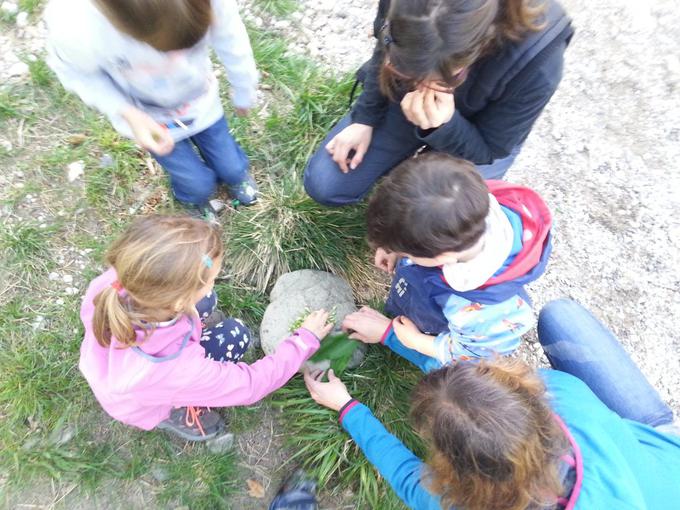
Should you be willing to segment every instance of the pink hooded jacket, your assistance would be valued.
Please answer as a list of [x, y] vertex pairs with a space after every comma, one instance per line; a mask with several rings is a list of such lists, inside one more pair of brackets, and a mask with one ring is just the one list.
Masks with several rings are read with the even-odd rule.
[[174, 325], [156, 329], [145, 341], [143, 331], [138, 332], [139, 348], [123, 347], [113, 338], [110, 347], [101, 347], [93, 333], [94, 297], [118, 278], [113, 268], [92, 281], [85, 295], [81, 309], [81, 318], [85, 327], [85, 336], [82, 344], [79, 367], [103, 408], [114, 418], [124, 423], [148, 430], [152, 429], [168, 417], [173, 407], [188, 406], [231, 406], [252, 404], [284, 385], [319, 347], [319, 341], [313, 333], [301, 328], [280, 344], [276, 352], [251, 364], [223, 362], [207, 359], [199, 342], [201, 335], [201, 325], [198, 317], [183, 316]]

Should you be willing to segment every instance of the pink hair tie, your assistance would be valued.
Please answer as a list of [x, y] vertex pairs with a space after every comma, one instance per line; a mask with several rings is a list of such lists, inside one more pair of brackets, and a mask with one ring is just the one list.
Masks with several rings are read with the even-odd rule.
[[110, 284], [110, 286], [119, 292], [123, 290], [123, 287], [120, 281], [116, 280]]

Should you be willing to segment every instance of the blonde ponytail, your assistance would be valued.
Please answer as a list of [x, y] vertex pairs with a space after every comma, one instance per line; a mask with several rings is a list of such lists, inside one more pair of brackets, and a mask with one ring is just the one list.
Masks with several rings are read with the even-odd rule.
[[94, 299], [95, 309], [93, 321], [93, 328], [94, 334], [99, 344], [103, 347], [108, 347], [111, 342], [111, 336], [115, 337], [117, 341], [126, 346], [133, 346], [136, 342], [136, 336], [132, 321], [119, 295], [117, 290], [112, 287], [108, 286], [101, 291]]

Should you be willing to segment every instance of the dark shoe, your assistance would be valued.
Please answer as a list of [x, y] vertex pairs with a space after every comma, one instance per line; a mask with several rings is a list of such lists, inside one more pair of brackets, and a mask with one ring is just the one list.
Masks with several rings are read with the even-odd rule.
[[290, 477], [285, 480], [274, 499], [269, 506], [269, 510], [318, 510], [318, 506], [316, 498], [316, 482], [308, 477], [303, 470], [297, 469]]
[[172, 410], [170, 417], [159, 424], [157, 428], [170, 432], [188, 441], [205, 441], [218, 435], [224, 429], [224, 423], [218, 414], [205, 407], [199, 407], [187, 406], [189, 407], [176, 408]]
[[215, 210], [209, 203], [202, 205], [189, 205], [187, 210], [189, 215], [195, 218], [200, 219], [207, 222], [212, 224], [219, 225], [218, 213]]
[[249, 206], [256, 203], [258, 191], [257, 185], [252, 177], [248, 174], [245, 180], [237, 184], [227, 186], [229, 195], [234, 200], [233, 205], [238, 206], [238, 205]]

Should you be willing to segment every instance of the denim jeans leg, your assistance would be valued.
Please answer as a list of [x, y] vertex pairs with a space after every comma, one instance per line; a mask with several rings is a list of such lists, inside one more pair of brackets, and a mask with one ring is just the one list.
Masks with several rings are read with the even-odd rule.
[[522, 145], [518, 145], [513, 149], [509, 155], [502, 159], [494, 160], [491, 164], [485, 165], [476, 165], [478, 172], [486, 179], [502, 179], [509, 169], [521, 151]]
[[206, 163], [217, 175], [219, 181], [227, 185], [235, 185], [244, 181], [248, 173], [249, 161], [244, 151], [231, 135], [226, 119], [223, 117], [208, 128], [193, 136], [192, 140], [199, 150]]
[[342, 206], [358, 202], [368, 193], [375, 182], [402, 161], [416, 152], [424, 144], [415, 137], [415, 127], [404, 116], [399, 105], [391, 102], [382, 125], [374, 128], [370, 146], [361, 163], [356, 169], [344, 174], [325, 149], [326, 144], [337, 134], [351, 124], [351, 114], [347, 114], [330, 132], [310, 159], [304, 174], [304, 183], [306, 191], [315, 201], [328, 206]]
[[561, 299], [547, 304], [540, 312], [538, 323], [538, 338], [549, 360], [554, 369], [566, 372], [584, 381], [603, 403], [622, 417], [653, 426], [672, 422], [672, 410], [663, 402], [658, 394], [625, 351], [615, 336], [585, 308], [573, 301], [566, 299]]
[[200, 205], [206, 203], [215, 190], [217, 177], [214, 171], [207, 166], [196, 151], [190, 140], [183, 140], [175, 143], [175, 147], [170, 154], [162, 156], [150, 153], [169, 174], [173, 193], [179, 201], [187, 204]]

